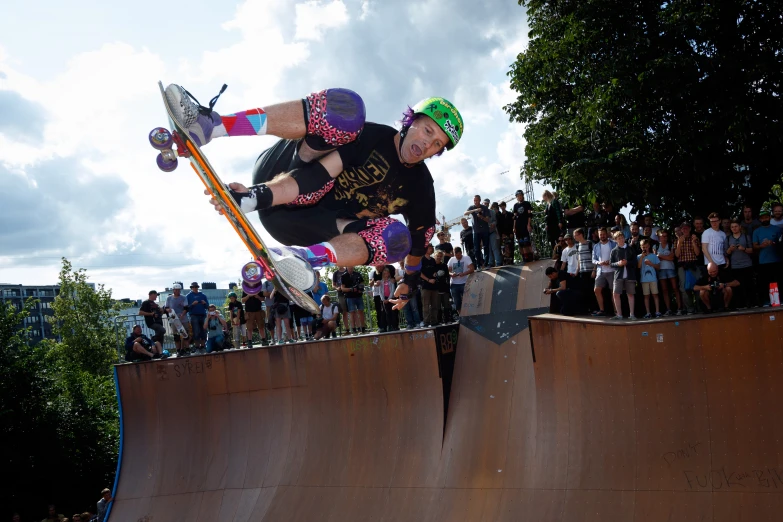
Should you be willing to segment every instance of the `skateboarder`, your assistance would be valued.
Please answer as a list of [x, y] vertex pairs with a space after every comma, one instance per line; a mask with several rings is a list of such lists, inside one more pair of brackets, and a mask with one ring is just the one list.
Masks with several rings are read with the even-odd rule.
[[[418, 285], [422, 255], [435, 230], [435, 200], [433, 180], [423, 161], [454, 147], [460, 140], [464, 127], [460, 112], [444, 98], [427, 98], [403, 113], [401, 130], [365, 121], [364, 102], [355, 92], [345, 89], [327, 89], [297, 100], [223, 116], [212, 110], [220, 93], [205, 108], [181, 86], [171, 84], [165, 90], [176, 119], [202, 147], [216, 137], [271, 134], [281, 138], [274, 146], [263, 152], [255, 163], [251, 188], [235, 182], [229, 185], [230, 192], [244, 213], [259, 211], [261, 222], [269, 233], [284, 246], [282, 254], [301, 259], [303, 271], [311, 269], [304, 260], [314, 267], [338, 264], [343, 266], [388, 264], [405, 259], [406, 275], [396, 294], [400, 298], [395, 307], [401, 308]], [[407, 222], [407, 226], [391, 218], [390, 214], [402, 214]]]

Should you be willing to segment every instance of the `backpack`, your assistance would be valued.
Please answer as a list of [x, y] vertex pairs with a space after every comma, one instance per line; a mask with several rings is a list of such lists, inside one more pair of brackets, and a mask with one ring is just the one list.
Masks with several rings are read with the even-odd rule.
[[[339, 324], [340, 322], [340, 318], [339, 307], [336, 303], [332, 303], [330, 307], [333, 314], [333, 319]], [[324, 306], [322, 303], [320, 306], [321, 317], [323, 318], [323, 314]]]

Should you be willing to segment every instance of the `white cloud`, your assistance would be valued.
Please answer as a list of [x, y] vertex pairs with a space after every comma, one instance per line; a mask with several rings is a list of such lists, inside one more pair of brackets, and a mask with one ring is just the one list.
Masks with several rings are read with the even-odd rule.
[[337, 0], [327, 3], [316, 0], [312, 0], [295, 6], [296, 16], [296, 29], [295, 38], [302, 40], [320, 40], [323, 36], [324, 30], [338, 28], [348, 23], [349, 18], [346, 6], [342, 1]]

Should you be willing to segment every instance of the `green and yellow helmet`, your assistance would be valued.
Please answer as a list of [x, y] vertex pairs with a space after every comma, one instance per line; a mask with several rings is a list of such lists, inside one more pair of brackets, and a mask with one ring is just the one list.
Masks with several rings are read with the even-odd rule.
[[429, 117], [445, 132], [451, 143], [445, 147], [450, 151], [460, 141], [464, 128], [464, 124], [461, 114], [453, 104], [444, 98], [432, 97], [423, 100], [416, 104], [412, 109], [415, 114], [422, 114]]

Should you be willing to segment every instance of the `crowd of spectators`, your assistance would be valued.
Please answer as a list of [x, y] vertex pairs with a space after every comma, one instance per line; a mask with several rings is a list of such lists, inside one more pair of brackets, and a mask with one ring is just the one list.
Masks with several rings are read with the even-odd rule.
[[[590, 212], [581, 207], [567, 209], [559, 204], [556, 194], [549, 193], [545, 215], [547, 239], [552, 246], [555, 266], [546, 271], [550, 282], [544, 293], [552, 295], [552, 311], [568, 315], [591, 314], [596, 317], [607, 316], [617, 319], [651, 318], [770, 306], [771, 289], [783, 282], [783, 204], [775, 203], [768, 209], [762, 208], [756, 217], [752, 208], [745, 206], [741, 216], [730, 217], [711, 212], [706, 219], [695, 215], [692, 224], [687, 220], [670, 229], [657, 226], [649, 214], [627, 225], [625, 217], [615, 211], [610, 204], [595, 204]], [[634, 299], [638, 293], [644, 299]]]
[[[53, 504], [48, 504], [47, 514], [45, 518], [41, 519], [41, 522], [105, 522], [111, 504], [113, 499], [110, 489], [106, 488], [101, 492], [101, 497], [96, 504], [96, 510], [89, 508], [83, 512], [75, 513], [69, 517], [58, 513], [57, 507]], [[17, 512], [12, 514], [11, 522], [23, 522], [22, 516]]]

